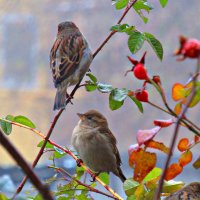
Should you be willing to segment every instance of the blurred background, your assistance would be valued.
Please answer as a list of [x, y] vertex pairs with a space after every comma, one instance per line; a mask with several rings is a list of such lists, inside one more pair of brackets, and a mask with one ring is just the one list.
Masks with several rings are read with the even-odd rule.
[[[31, 119], [36, 125], [38, 130], [46, 134], [56, 113], [52, 109], [56, 91], [53, 84], [49, 63], [49, 53], [56, 36], [58, 23], [68, 20], [75, 22], [87, 39], [94, 52], [110, 32], [110, 27], [115, 25], [123, 11], [116, 11], [115, 7], [111, 5], [111, 1], [103, 0], [99, 1], [91, 0], [84, 1], [78, 0], [63, 0], [57, 1], [51, 0], [35, 1], [15, 0], [0, 0], [0, 99], [1, 105], [0, 116], [13, 115], [24, 115]], [[136, 59], [140, 59], [143, 54], [147, 49], [146, 66], [150, 74], [160, 76], [167, 95], [169, 105], [173, 108], [175, 104], [171, 97], [171, 88], [175, 82], [185, 83], [195, 69], [196, 60], [187, 60], [179, 63], [172, 55], [175, 49], [179, 47], [178, 36], [182, 35], [199, 39], [199, 19], [200, 2], [196, 0], [191, 0], [189, 4], [187, 0], [169, 1], [167, 7], [163, 9], [156, 0], [152, 1], [154, 8], [149, 15], [145, 13], [149, 18], [149, 22], [145, 25], [139, 16], [132, 9], [122, 23], [136, 26], [139, 31], [152, 33], [163, 44], [164, 52], [164, 59], [161, 63], [147, 43], [136, 55], [131, 55], [127, 46], [127, 35], [116, 33], [96, 57], [91, 65], [91, 72], [97, 76], [99, 81], [121, 88], [126, 87], [134, 90], [142, 86], [142, 82], [137, 80], [130, 73], [125, 79], [124, 72], [132, 67], [126, 56], [132, 56]], [[84, 112], [90, 109], [96, 109], [102, 112], [108, 119], [110, 128], [118, 140], [118, 146], [123, 162], [122, 167], [127, 177], [131, 177], [133, 173], [128, 164], [128, 157], [127, 150], [130, 145], [136, 143], [136, 133], [138, 129], [152, 129], [154, 119], [167, 119], [171, 117], [148, 105], [144, 104], [144, 114], [140, 113], [135, 105], [127, 99], [123, 107], [116, 111], [110, 111], [108, 103], [108, 95], [95, 92], [89, 93], [82, 88], [77, 91], [73, 100], [73, 105], [68, 105], [55, 127], [51, 139], [60, 145], [70, 146], [71, 133], [78, 120], [76, 112]], [[35, 158], [39, 150], [37, 145], [41, 139], [29, 131], [13, 126], [13, 132], [8, 137], [30, 164]], [[0, 192], [5, 190], [4, 179], [9, 180], [13, 187], [10, 194], [14, 191], [23, 176], [16, 168], [15, 163], [0, 145]], [[187, 182], [199, 180], [200, 172], [192, 168], [191, 164], [186, 167], [181, 175], [175, 179]], [[164, 142], [168, 146], [174, 130], [174, 126], [160, 131], [156, 139]], [[47, 171], [52, 174], [52, 170], [45, 170], [48, 163], [48, 155], [44, 154], [38, 166], [41, 177], [46, 178], [50, 176]], [[200, 122], [199, 106], [188, 111], [188, 117], [197, 124]], [[163, 107], [161, 99], [154, 89], [148, 88], [151, 101]], [[62, 164], [67, 168], [73, 169], [76, 163], [66, 156]], [[193, 134], [183, 127], [179, 133], [179, 138], [186, 137], [193, 138]], [[113, 186], [116, 191], [121, 188], [121, 184], [116, 177], [111, 177]], [[166, 157], [163, 153], [159, 153], [158, 166], [162, 166]], [[199, 147], [193, 149], [195, 161], [199, 154]], [[178, 159], [179, 153], [175, 150], [174, 161]]]

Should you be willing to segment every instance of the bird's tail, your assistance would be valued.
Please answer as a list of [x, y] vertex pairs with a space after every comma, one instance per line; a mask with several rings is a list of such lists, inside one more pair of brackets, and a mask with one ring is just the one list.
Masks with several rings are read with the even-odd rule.
[[66, 93], [67, 95], [66, 91], [67, 87], [63, 87], [61, 86], [57, 88], [57, 91], [54, 103], [54, 108], [52, 109], [57, 110], [64, 108], [65, 108], [66, 104]]
[[126, 179], [126, 178], [122, 171], [120, 167], [118, 167], [118, 174], [116, 174], [121, 180], [123, 183]]

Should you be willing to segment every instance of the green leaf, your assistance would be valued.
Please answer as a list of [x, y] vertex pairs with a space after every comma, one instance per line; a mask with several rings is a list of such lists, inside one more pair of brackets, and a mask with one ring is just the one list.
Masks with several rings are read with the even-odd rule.
[[149, 13], [153, 8], [152, 4], [151, 4], [145, 0], [138, 0], [133, 6], [133, 8], [137, 11], [144, 10], [148, 12]]
[[56, 199], [58, 200], [68, 200], [72, 197], [70, 197], [61, 196]]
[[83, 167], [78, 167], [77, 165], [76, 170], [76, 177], [79, 181], [80, 179], [84, 173], [85, 171]]
[[97, 79], [93, 74], [89, 73], [87, 73], [86, 76], [88, 76], [93, 83], [97, 83]]
[[144, 35], [145, 39], [150, 45], [153, 49], [159, 59], [162, 61], [163, 57], [163, 49], [162, 45], [159, 41], [159, 40], [156, 39], [152, 34], [145, 32]]
[[133, 8], [141, 18], [145, 24], [146, 23], [148, 22], [148, 18], [144, 16], [143, 12], [141, 11], [144, 10], [148, 13], [153, 9], [153, 7], [150, 3], [145, 0], [139, 0], [134, 4]]
[[[45, 148], [54, 149], [54, 146], [48, 142], [47, 141]], [[42, 147], [43, 143], [44, 145], [44, 140], [42, 140], [42, 142], [41, 140], [37, 146], [38, 147]]]
[[0, 193], [0, 200], [8, 200], [8, 199], [4, 194]]
[[134, 178], [130, 178], [126, 180], [123, 185], [123, 188], [127, 196], [129, 196], [133, 195], [135, 191], [139, 185], [140, 184], [132, 179]]
[[160, 176], [162, 172], [162, 169], [155, 167], [156, 168], [152, 168], [154, 169], [150, 171], [143, 180], [143, 183], [145, 183], [154, 179]]
[[127, 32], [125, 33], [130, 34], [134, 31], [132, 30], [135, 30], [135, 27], [134, 26], [130, 26], [127, 24], [118, 24], [116, 25], [111, 27], [110, 30], [112, 31], [123, 32]]
[[163, 8], [167, 5], [168, 1], [169, 0], [159, 0], [161, 5]]
[[131, 52], [134, 54], [140, 49], [141, 49], [142, 46], [144, 42], [144, 35], [142, 33], [134, 31], [134, 33], [133, 31], [129, 37], [128, 42], [128, 46]]
[[67, 154], [65, 152], [58, 148], [54, 146], [55, 152], [52, 154], [55, 156], [53, 157], [58, 159], [63, 157]]
[[141, 102], [134, 97], [134, 96], [131, 95], [129, 96], [131, 100], [135, 103], [141, 113], [143, 113], [143, 107]]
[[36, 127], [31, 120], [24, 116], [19, 116], [21, 115], [14, 117], [13, 121], [18, 123], [21, 124], [25, 125], [31, 128], [36, 128]]
[[85, 85], [85, 87], [86, 91], [91, 92], [91, 91], [95, 91], [97, 89], [97, 85], [95, 84], [89, 84]]
[[200, 167], [200, 156], [193, 164], [193, 166], [195, 169], [199, 169]]
[[127, 97], [128, 91], [128, 90], [124, 88], [125, 89], [119, 89], [115, 88], [117, 89], [113, 89], [110, 94], [109, 97], [109, 106], [111, 110], [115, 110], [120, 108], [123, 104], [126, 97]]
[[112, 91], [113, 89], [112, 85], [102, 83], [98, 83], [97, 87], [100, 92], [104, 93], [108, 93]]
[[33, 200], [44, 200], [41, 194], [37, 194], [34, 198]]
[[101, 173], [98, 177], [107, 185], [109, 185], [110, 181], [109, 176], [109, 174], [104, 172], [105, 173]]
[[[11, 134], [12, 130], [12, 124], [8, 122], [2, 121], [0, 121], [0, 124], [1, 128], [6, 135], [7, 135]], [[5, 118], [6, 120], [13, 121], [13, 118], [15, 118], [11, 115], [7, 115]]]
[[127, 6], [127, 5], [129, 2], [129, 0], [118, 0], [115, 5], [115, 6], [117, 10], [122, 9]]
[[137, 199], [135, 195], [130, 195], [132, 196], [128, 196], [127, 199], [128, 200], [137, 200]]
[[165, 193], [172, 193], [180, 189], [184, 186], [184, 183], [180, 181], [175, 181], [172, 180], [168, 181], [164, 181], [162, 192]]
[[196, 86], [195, 90], [196, 88], [195, 94], [190, 104], [189, 103], [189, 107], [193, 107], [197, 105], [200, 101], [200, 82], [196, 82]]

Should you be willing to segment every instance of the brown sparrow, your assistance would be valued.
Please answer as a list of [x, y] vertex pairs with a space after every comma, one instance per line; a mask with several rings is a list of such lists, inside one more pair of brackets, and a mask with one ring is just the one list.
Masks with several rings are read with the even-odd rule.
[[93, 58], [92, 53], [86, 40], [79, 30], [77, 26], [72, 22], [63, 22], [58, 25], [58, 30], [57, 37], [50, 52], [50, 67], [52, 71], [53, 78], [54, 84], [57, 89], [54, 106], [54, 110], [58, 109], [65, 108], [66, 104], [66, 96], [70, 97], [67, 93], [67, 89], [69, 86], [77, 84], [83, 77], [88, 70], [91, 62]]
[[171, 194], [171, 195], [164, 199], [165, 200], [200, 200], [200, 182], [193, 182], [179, 190], [179, 191], [176, 192]]
[[73, 146], [79, 155], [81, 160], [97, 175], [102, 172], [107, 172], [107, 173], [111, 172], [120, 178], [123, 183], [126, 179], [120, 167], [121, 163], [119, 152], [116, 145], [117, 142], [116, 139], [108, 127], [108, 123], [106, 119], [102, 114], [95, 110], [90, 110], [83, 114], [78, 113], [77, 115], [81, 118], [80, 119], [77, 125], [73, 131], [71, 142]]

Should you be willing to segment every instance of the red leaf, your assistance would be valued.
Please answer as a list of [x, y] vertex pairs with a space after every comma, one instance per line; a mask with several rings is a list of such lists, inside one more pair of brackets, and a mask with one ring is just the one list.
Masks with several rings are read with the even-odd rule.
[[179, 164], [183, 167], [192, 161], [192, 156], [193, 158], [192, 152], [189, 150], [187, 151], [182, 154], [181, 155], [179, 159]]
[[179, 141], [178, 146], [178, 150], [181, 152], [186, 151], [190, 145], [189, 142], [190, 141], [186, 138], [183, 138]]
[[194, 142], [197, 143], [199, 141], [200, 137], [196, 135], [194, 137]]
[[174, 123], [173, 119], [168, 119], [170, 120], [154, 120], [154, 124], [155, 126], [159, 126], [163, 128], [166, 127], [167, 127], [173, 124]]
[[128, 150], [128, 155], [130, 156], [131, 155], [133, 151], [138, 151], [140, 149], [138, 144], [133, 144], [135, 145], [131, 145]]
[[166, 180], [168, 181], [174, 178], [182, 172], [183, 169], [182, 165], [181, 167], [178, 163], [172, 163], [167, 170], [165, 177], [165, 181]]
[[139, 130], [137, 133], [137, 137], [136, 135], [137, 141], [139, 145], [140, 146], [146, 142], [150, 140], [158, 133], [161, 128], [162, 127], [157, 126], [151, 129], [145, 130]]

